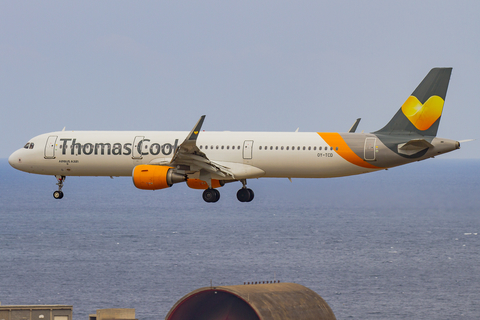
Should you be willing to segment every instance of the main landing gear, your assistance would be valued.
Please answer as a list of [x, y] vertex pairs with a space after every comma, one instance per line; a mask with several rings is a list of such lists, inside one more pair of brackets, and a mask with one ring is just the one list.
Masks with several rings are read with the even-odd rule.
[[205, 202], [217, 202], [220, 198], [220, 193], [217, 189], [209, 188], [203, 192], [203, 198]]
[[245, 179], [243, 180], [239, 180], [241, 181], [243, 185], [241, 189], [238, 190], [237, 195], [237, 199], [241, 202], [251, 202], [254, 198], [254, 193], [251, 189], [246, 187], [246, 181]]
[[63, 183], [67, 177], [63, 176], [56, 175], [55, 178], [56, 176], [57, 181], [56, 185], [58, 186], [58, 190], [53, 193], [53, 197], [56, 199], [62, 199], [64, 195], [62, 191], [61, 190], [63, 187]]
[[[254, 198], [254, 192], [250, 189], [246, 187], [246, 180], [241, 180], [243, 186], [237, 193], [237, 199], [241, 202], [249, 202], [253, 200]], [[220, 193], [217, 189], [209, 188], [203, 191], [203, 198], [205, 202], [213, 203], [218, 201], [220, 198]]]

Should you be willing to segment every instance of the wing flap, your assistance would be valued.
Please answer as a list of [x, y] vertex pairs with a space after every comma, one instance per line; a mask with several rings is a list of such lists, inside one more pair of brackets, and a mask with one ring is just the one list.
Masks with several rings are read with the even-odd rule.
[[265, 175], [265, 171], [261, 169], [247, 164], [230, 162], [217, 161], [215, 164], [231, 172], [235, 180], [246, 179], [257, 178], [261, 177]]

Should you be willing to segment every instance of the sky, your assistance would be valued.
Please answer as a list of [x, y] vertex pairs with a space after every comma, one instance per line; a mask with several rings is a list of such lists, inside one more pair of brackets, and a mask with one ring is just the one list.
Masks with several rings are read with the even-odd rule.
[[[37, 134], [61, 130], [120, 130], [189, 131], [202, 114], [207, 115], [202, 129], [211, 131], [316, 131], [346, 132], [357, 118], [362, 118], [357, 131], [371, 132], [383, 128], [432, 67], [454, 67], [438, 133], [440, 137], [458, 140], [479, 139], [480, 102], [474, 96], [480, 92], [480, 1], [415, 1], [39, 1], [0, 1], [0, 158], [6, 158]], [[480, 158], [480, 140], [462, 144], [462, 149], [441, 157]]]

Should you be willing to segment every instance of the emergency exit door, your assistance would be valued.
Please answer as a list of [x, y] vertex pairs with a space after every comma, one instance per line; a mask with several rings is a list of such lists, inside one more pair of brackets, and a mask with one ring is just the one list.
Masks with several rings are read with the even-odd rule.
[[44, 153], [44, 158], [47, 159], [54, 159], [55, 157], [55, 151], [57, 136], [49, 136], [46, 143]]
[[375, 152], [376, 142], [376, 138], [366, 138], [365, 142], [364, 155], [364, 159], [368, 161], [374, 161], [375, 159]]
[[253, 140], [246, 140], [244, 141], [243, 152], [243, 159], [252, 159], [252, 158]]

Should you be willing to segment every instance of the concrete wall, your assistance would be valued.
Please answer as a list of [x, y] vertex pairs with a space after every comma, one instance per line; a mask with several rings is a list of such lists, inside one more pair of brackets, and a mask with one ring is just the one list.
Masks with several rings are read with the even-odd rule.
[[73, 306], [59, 305], [6, 305], [4, 306], [0, 306], [0, 320], [72, 320]]
[[135, 320], [135, 309], [131, 308], [113, 308], [109, 309], [98, 309], [96, 313], [96, 315], [90, 315], [90, 320], [95, 320], [93, 319], [100, 320]]

